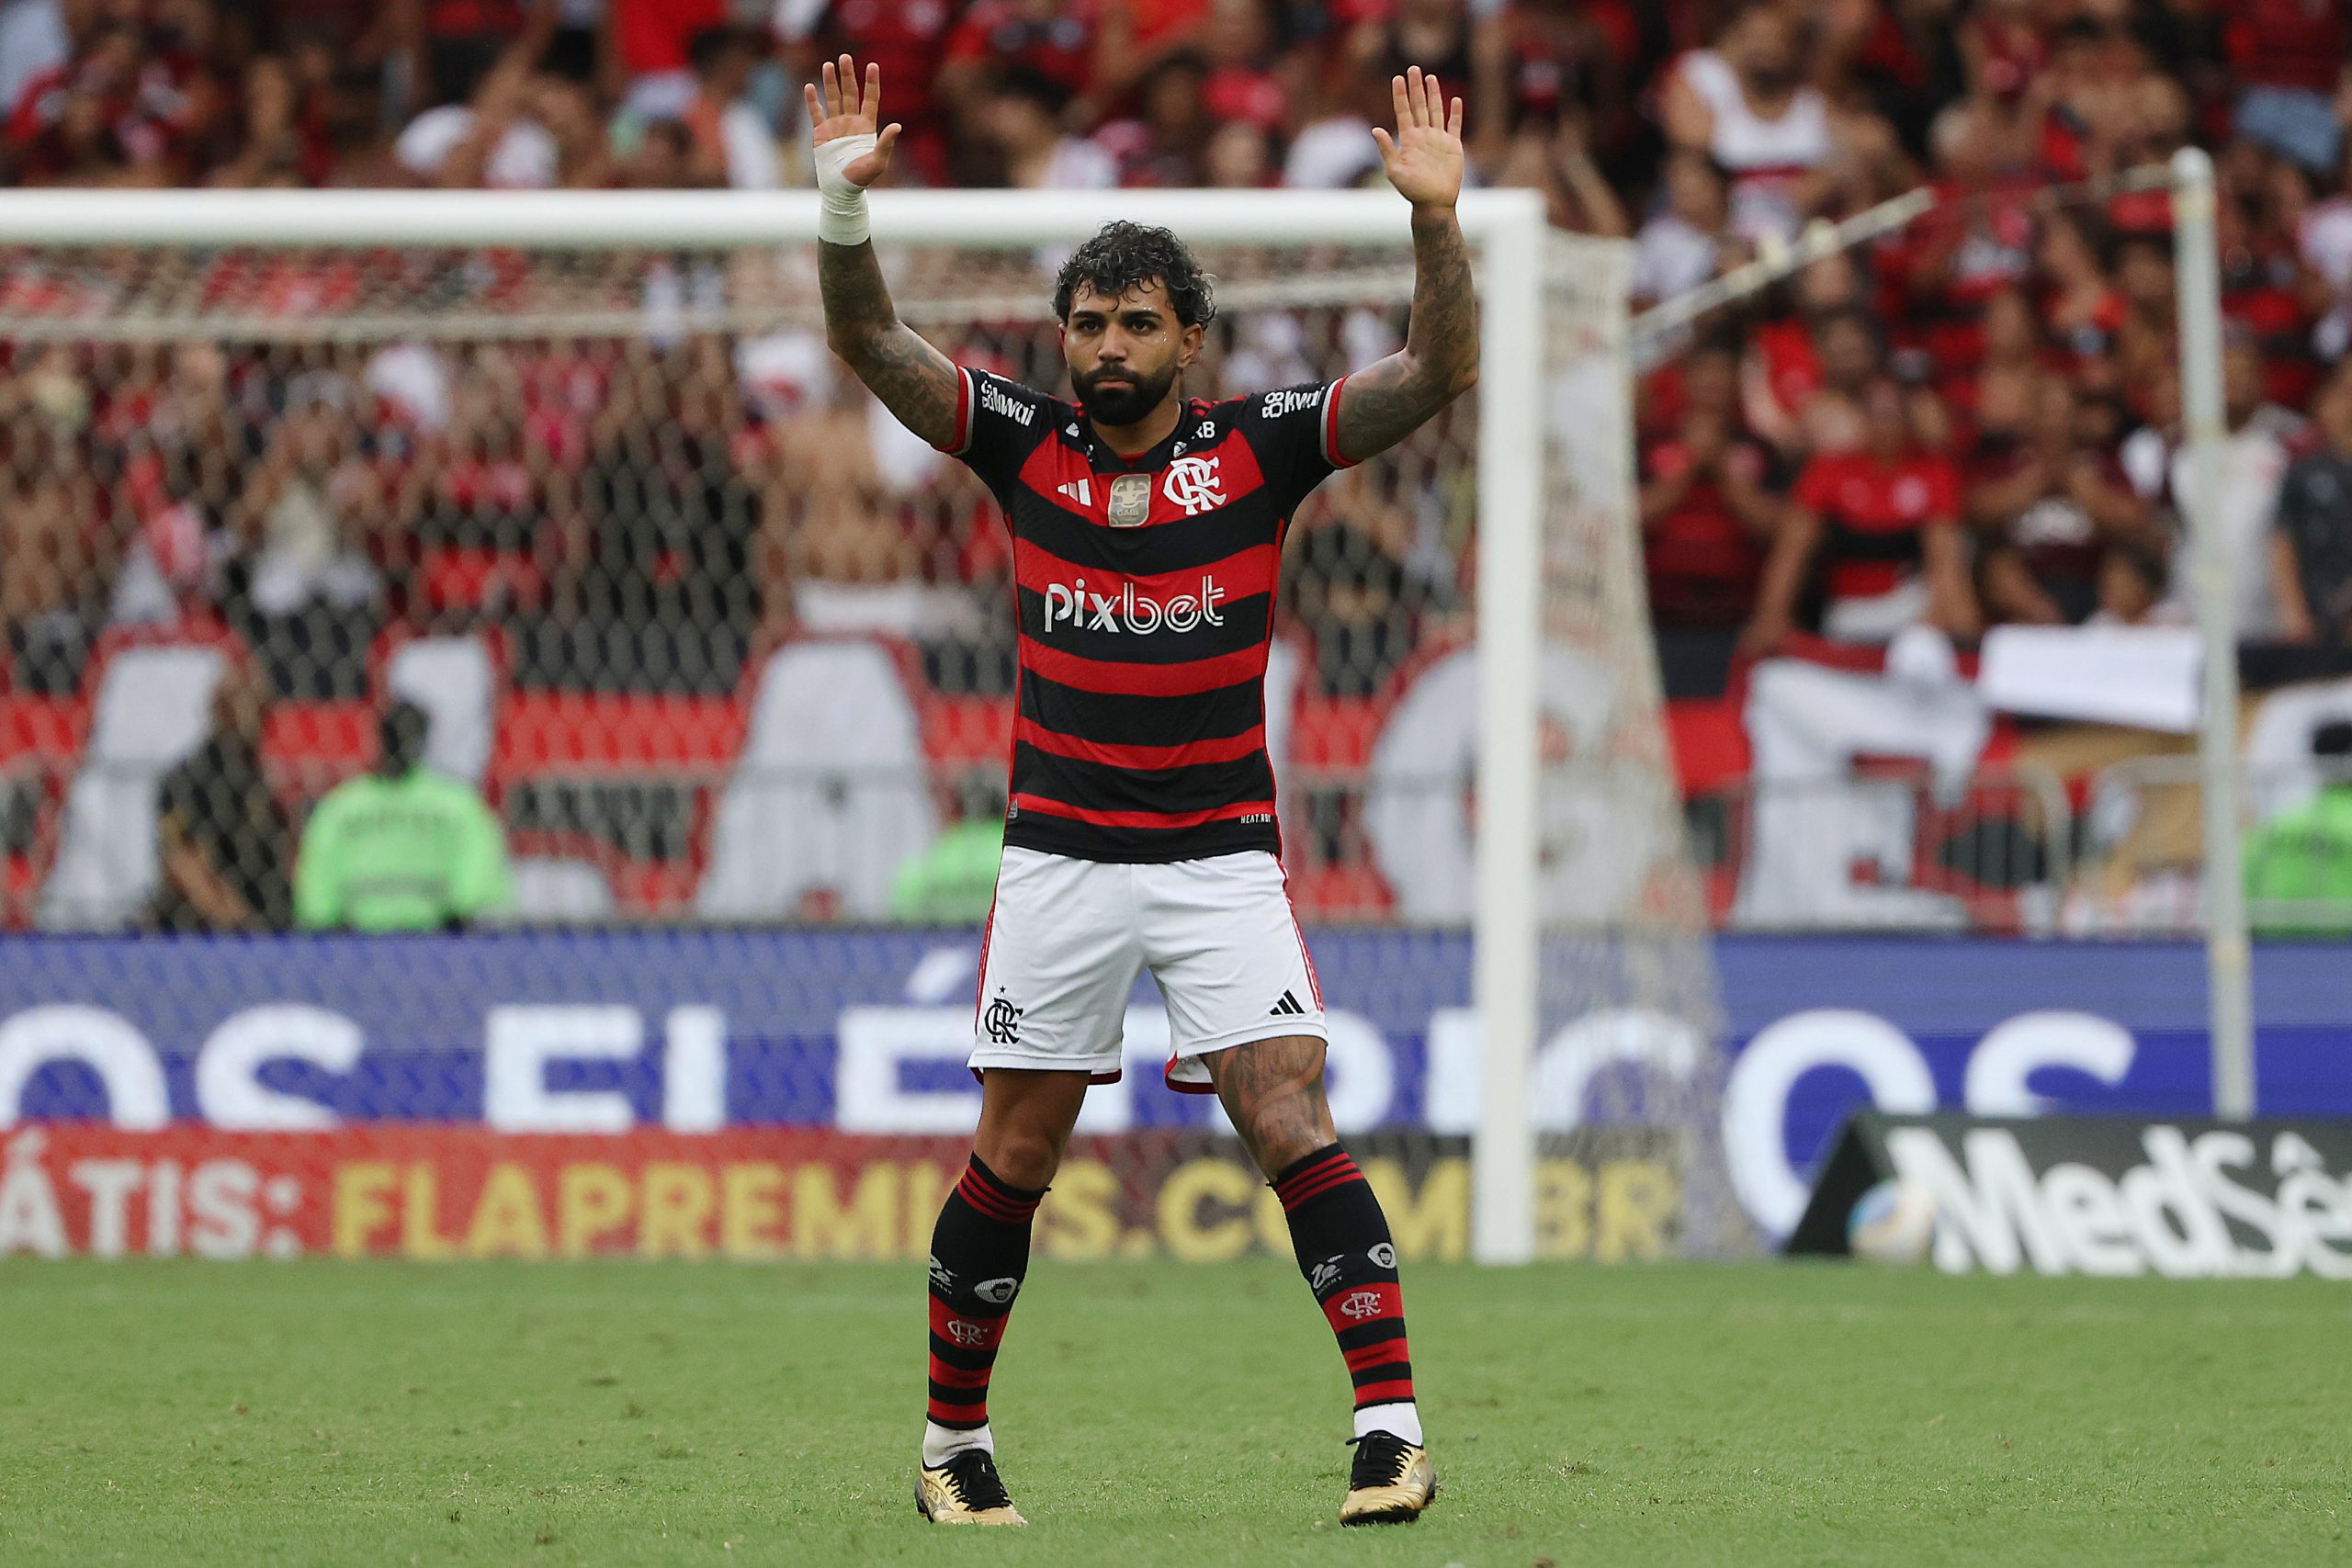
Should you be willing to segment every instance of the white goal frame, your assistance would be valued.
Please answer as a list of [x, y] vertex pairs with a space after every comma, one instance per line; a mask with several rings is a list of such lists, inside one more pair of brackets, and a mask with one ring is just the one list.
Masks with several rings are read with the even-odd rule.
[[[1534, 1257], [1534, 1145], [1528, 1086], [1537, 1028], [1539, 919], [1536, 892], [1538, 728], [1535, 673], [1540, 653], [1545, 215], [1538, 194], [1521, 189], [1464, 192], [1456, 210], [1476, 258], [1480, 307], [1480, 405], [1476, 455], [1479, 705], [1473, 1000], [1483, 1032], [1479, 1111], [1472, 1146], [1472, 1256], [1485, 1263], [1525, 1262]], [[814, 192], [0, 191], [0, 245], [222, 248], [506, 247], [538, 250], [779, 247], [815, 243], [820, 208]], [[1187, 191], [883, 192], [871, 201], [871, 233], [881, 243], [1015, 247], [1079, 242], [1113, 219], [1147, 217], [1196, 243], [1406, 244], [1410, 209], [1391, 191]]]

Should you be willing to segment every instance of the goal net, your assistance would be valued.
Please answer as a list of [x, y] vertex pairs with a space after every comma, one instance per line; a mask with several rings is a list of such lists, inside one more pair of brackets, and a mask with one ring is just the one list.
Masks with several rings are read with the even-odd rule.
[[[825, 349], [807, 207], [734, 197], [239, 197], [0, 199], [5, 675], [0, 675], [0, 820], [12, 941], [0, 970], [0, 1141], [47, 1181], [56, 1225], [24, 1206], [6, 1250], [917, 1257], [978, 1107], [962, 1066], [1013, 714], [1011, 554], [996, 508], [971, 476], [898, 427]], [[1482, 386], [1393, 452], [1327, 480], [1291, 525], [1267, 705], [1290, 880], [1332, 1014], [1331, 1100], [1413, 1257], [1645, 1257], [1748, 1244], [1723, 1178], [1713, 983], [1663, 729], [1632, 505], [1623, 248], [1542, 233], [1532, 202], [1466, 201], [1487, 317]], [[1400, 345], [1414, 283], [1405, 213], [1392, 198], [1151, 197], [1216, 276], [1219, 314], [1188, 391], [1217, 399], [1329, 380]], [[1222, 1257], [1287, 1246], [1279, 1214], [1212, 1104], [1162, 1089], [1167, 1025], [1147, 980], [1127, 1015], [1125, 1080], [1094, 1091], [1038, 1240], [1046, 1256]], [[900, 315], [958, 360], [1067, 393], [1048, 284], [1062, 250], [1106, 216], [1066, 200], [993, 196], [877, 199], [876, 223]], [[464, 928], [353, 937], [354, 878], [310, 832], [321, 799], [379, 765], [409, 708], [425, 763], [477, 795], [504, 835]], [[73, 1173], [94, 1159], [135, 1174], [95, 1189]]]

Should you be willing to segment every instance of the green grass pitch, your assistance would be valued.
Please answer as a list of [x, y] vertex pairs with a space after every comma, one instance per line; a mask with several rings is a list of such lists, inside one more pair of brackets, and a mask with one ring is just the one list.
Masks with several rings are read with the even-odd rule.
[[1030, 1529], [944, 1534], [914, 1517], [910, 1468], [922, 1407], [922, 1270], [901, 1266], [55, 1263], [0, 1262], [0, 1563], [143, 1563], [1419, 1564], [1538, 1568], [1544, 1563], [2352, 1563], [2352, 1293], [2344, 1285], [1965, 1279], [1832, 1267], [1408, 1268], [1406, 1283], [1418, 1375], [1443, 1490], [1418, 1526], [1342, 1533], [1334, 1523], [1348, 1452], [1340, 1359], [1296, 1274], [1280, 1263], [1038, 1266], [1000, 1359], [993, 1406], [1004, 1470]]

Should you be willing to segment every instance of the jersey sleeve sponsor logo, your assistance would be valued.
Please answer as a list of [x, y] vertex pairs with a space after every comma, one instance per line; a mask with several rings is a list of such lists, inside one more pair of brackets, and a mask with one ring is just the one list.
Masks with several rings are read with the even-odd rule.
[[1270, 420], [1279, 418], [1318, 406], [1325, 396], [1326, 388], [1271, 391], [1264, 394], [1261, 404], [1261, 417]]
[[1049, 633], [1057, 623], [1090, 631], [1147, 635], [1163, 629], [1184, 633], [1204, 626], [1223, 626], [1224, 618], [1215, 606], [1227, 595], [1210, 574], [1203, 574], [1197, 593], [1178, 594], [1163, 600], [1139, 593], [1130, 581], [1116, 595], [1089, 591], [1082, 577], [1071, 584], [1049, 583], [1044, 592], [1045, 615], [1040, 635]]
[[1187, 517], [1227, 503], [1218, 469], [1220, 459], [1216, 457], [1186, 457], [1171, 460], [1162, 482], [1162, 494], [1172, 503], [1182, 507]]
[[1007, 395], [993, 380], [982, 379], [980, 383], [980, 407], [986, 412], [1009, 419], [1025, 428], [1033, 423], [1037, 411], [1035, 404], [1020, 402]]

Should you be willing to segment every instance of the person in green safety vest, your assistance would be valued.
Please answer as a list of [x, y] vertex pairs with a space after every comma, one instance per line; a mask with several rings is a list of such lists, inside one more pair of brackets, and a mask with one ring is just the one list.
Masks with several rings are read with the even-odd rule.
[[913, 924], [978, 926], [988, 919], [994, 901], [998, 868], [1004, 842], [1005, 801], [1001, 791], [981, 787], [967, 790], [963, 816], [944, 829], [923, 851], [902, 863], [893, 878], [889, 907], [892, 919]]
[[379, 723], [379, 759], [372, 772], [344, 782], [320, 801], [304, 829], [299, 850], [294, 893], [296, 922], [306, 930], [345, 929], [369, 932], [427, 931], [461, 926], [507, 904], [508, 876], [503, 830], [494, 814], [472, 789], [423, 766], [429, 717], [422, 708], [402, 700], [387, 707]]
[[2352, 722], [2335, 721], [2320, 725], [2313, 732], [2311, 750], [2327, 772], [2317, 795], [2309, 803], [2279, 814], [2249, 840], [2245, 857], [2245, 885], [2255, 928], [2264, 935], [2341, 935], [2352, 933]]

